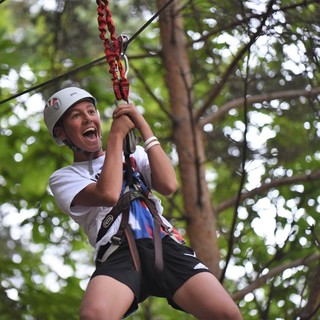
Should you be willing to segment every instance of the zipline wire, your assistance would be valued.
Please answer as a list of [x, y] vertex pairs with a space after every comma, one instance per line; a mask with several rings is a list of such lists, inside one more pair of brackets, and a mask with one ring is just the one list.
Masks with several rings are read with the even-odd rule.
[[[49, 85], [61, 79], [77, 73], [80, 71], [84, 70], [105, 60], [105, 56], [103, 56], [89, 63], [72, 70], [56, 77], [52, 79], [39, 84], [32, 87], [28, 89], [13, 95], [5, 99], [0, 101], [0, 105], [12, 100], [32, 91], [34, 91], [38, 89]], [[141, 34], [171, 3], [175, 0], [168, 0], [146, 23], [127, 40], [124, 49], [124, 53], [127, 48], [129, 44]]]
[[44, 87], [61, 79], [66, 77], [77, 73], [82, 70], [84, 70], [104, 60], [105, 56], [102, 57], [93, 61], [89, 63], [72, 70], [56, 77], [52, 79], [39, 84], [32, 87], [16, 94], [9, 97], [1, 101], [0, 100], [0, 105], [16, 98], [32, 91], [34, 91], [42, 87]]

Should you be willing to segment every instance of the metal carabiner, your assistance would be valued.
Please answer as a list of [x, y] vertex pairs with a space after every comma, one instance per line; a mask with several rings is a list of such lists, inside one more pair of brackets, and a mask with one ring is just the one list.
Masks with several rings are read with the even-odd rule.
[[120, 35], [118, 38], [118, 42], [120, 46], [120, 55], [123, 60], [124, 60], [125, 64], [125, 76], [126, 78], [129, 71], [129, 63], [128, 59], [126, 55], [126, 52], [128, 44], [129, 39], [128, 36], [124, 35]]
[[118, 38], [118, 41], [120, 45], [120, 53], [121, 55], [125, 55], [125, 53], [127, 49], [129, 39], [128, 36], [124, 35], [120, 35]]

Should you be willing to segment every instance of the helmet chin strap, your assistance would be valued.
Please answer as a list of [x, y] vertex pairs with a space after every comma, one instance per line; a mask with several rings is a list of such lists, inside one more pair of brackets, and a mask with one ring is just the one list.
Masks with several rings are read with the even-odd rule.
[[97, 150], [93, 151], [87, 151], [77, 146], [69, 139], [65, 139], [63, 142], [65, 145], [69, 147], [72, 151], [77, 152], [83, 153], [88, 155], [89, 157], [89, 170], [90, 174], [93, 174], [94, 171], [93, 170], [92, 162], [94, 154], [94, 153], [99, 151], [102, 147], [102, 137], [100, 137], [100, 146]]

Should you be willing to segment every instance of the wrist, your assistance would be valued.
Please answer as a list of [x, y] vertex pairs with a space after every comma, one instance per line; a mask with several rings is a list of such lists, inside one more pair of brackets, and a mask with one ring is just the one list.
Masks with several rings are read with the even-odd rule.
[[145, 140], [145, 141], [143, 145], [145, 152], [148, 152], [153, 146], [160, 145], [160, 143], [157, 138], [158, 137], [152, 136]]

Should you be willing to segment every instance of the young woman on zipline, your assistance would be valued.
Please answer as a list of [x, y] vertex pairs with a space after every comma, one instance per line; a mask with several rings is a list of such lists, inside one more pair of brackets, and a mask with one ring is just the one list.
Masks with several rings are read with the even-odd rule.
[[[88, 237], [90, 243], [95, 249], [96, 268], [90, 280], [83, 299], [80, 314], [81, 320], [117, 320], [128, 316], [138, 308], [138, 304], [150, 296], [165, 297], [173, 307], [189, 313], [199, 319], [210, 320], [242, 320], [240, 311], [229, 295], [209, 270], [195, 255], [194, 251], [183, 244], [183, 239], [163, 216], [160, 200], [151, 192], [151, 188], [163, 195], [170, 195], [177, 190], [177, 181], [173, 167], [147, 122], [134, 105], [129, 103], [118, 105], [114, 110], [111, 128], [106, 141], [105, 152], [102, 148], [102, 136], [100, 118], [96, 106], [96, 99], [89, 93], [77, 87], [69, 87], [59, 91], [51, 96], [44, 109], [44, 119], [50, 133], [59, 145], [67, 145], [73, 152], [74, 162], [68, 166], [58, 170], [51, 175], [49, 184], [58, 206], [83, 228]], [[144, 147], [138, 145], [130, 157], [123, 155], [123, 141], [131, 129], [136, 129], [144, 141]]]

